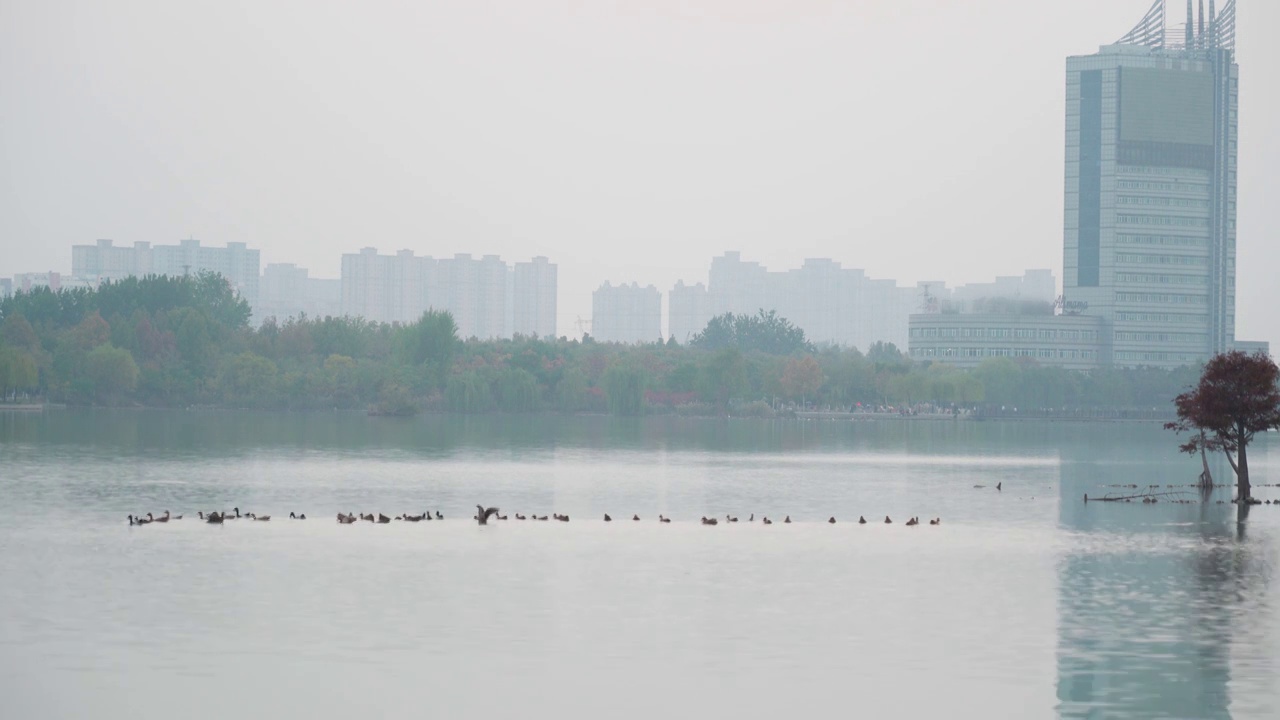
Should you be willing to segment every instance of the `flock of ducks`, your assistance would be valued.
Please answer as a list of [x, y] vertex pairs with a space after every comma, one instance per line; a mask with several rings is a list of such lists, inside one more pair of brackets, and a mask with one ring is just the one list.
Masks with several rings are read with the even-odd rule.
[[[393, 520], [413, 522], [444, 520], [444, 516], [438, 511], [425, 511], [418, 515], [402, 514], [393, 518], [381, 513], [375, 514], [336, 513], [337, 523], [348, 525], [363, 521], [379, 524], [390, 524]], [[260, 522], [271, 521], [271, 515], [243, 514], [237, 506], [230, 511], [197, 512], [198, 518], [208, 524], [219, 524], [242, 519]], [[146, 517], [128, 514], [129, 526], [139, 526], [182, 519], [183, 515], [171, 515], [167, 509], [159, 518], [148, 512]], [[487, 525], [490, 518], [502, 521], [508, 520], [510, 516], [501, 514], [498, 508], [477, 505], [477, 513], [471, 518], [481, 525]], [[515, 513], [515, 520], [549, 521], [547, 515], [527, 515]], [[702, 516], [700, 520], [702, 525], [716, 526], [721, 522], [718, 518]], [[566, 514], [553, 513], [550, 519], [561, 522], [569, 522], [570, 517]], [[289, 512], [289, 519], [307, 520], [305, 513]], [[738, 523], [740, 518], [726, 514], [724, 523]], [[906, 526], [920, 525], [919, 517], [913, 517], [906, 522]], [[659, 513], [658, 523], [672, 523], [671, 519]], [[761, 521], [765, 525], [775, 524], [773, 520], [763, 515]], [[941, 518], [935, 518], [927, 522], [931, 525], [941, 525]], [[865, 517], [859, 516], [857, 523], [861, 525], [869, 524]], [[612, 522], [613, 518], [606, 512], [603, 517], [603, 522]], [[642, 521], [639, 514], [633, 514], [631, 521], [636, 522]], [[781, 522], [785, 524], [792, 524], [791, 518], [788, 514]], [[884, 516], [883, 524], [893, 524], [890, 516]], [[832, 516], [825, 522], [836, 525], [836, 518]], [[756, 522], [753, 512], [746, 522]]]

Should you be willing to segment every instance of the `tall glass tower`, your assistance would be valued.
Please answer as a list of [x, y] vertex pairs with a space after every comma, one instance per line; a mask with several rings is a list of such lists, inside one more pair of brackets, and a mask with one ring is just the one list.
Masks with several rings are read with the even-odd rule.
[[1186, 25], [1170, 30], [1166, 20], [1166, 0], [1157, 0], [1139, 24], [1115, 44], [1103, 46], [1097, 54], [1067, 60], [1064, 255], [1064, 299], [1067, 310], [1103, 317], [1109, 361], [1118, 366], [1175, 367], [1199, 362], [1233, 348], [1235, 341], [1235, 296], [1238, 68], [1234, 61], [1236, 0], [1199, 2], [1198, 12], [1188, 0]]

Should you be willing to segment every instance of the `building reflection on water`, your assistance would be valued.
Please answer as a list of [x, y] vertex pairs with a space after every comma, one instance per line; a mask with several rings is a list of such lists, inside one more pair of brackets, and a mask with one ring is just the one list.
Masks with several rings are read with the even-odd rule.
[[[1141, 487], [1195, 481], [1184, 462], [1162, 458], [1138, 465], [1123, 445], [1113, 450], [1081, 446], [1063, 448], [1061, 471], [1060, 525], [1070, 540], [1059, 562], [1058, 713], [1066, 718], [1231, 718], [1232, 636], [1244, 626], [1252, 599], [1264, 595], [1269, 573], [1266, 543], [1251, 542], [1234, 505], [1216, 503], [1231, 496], [1228, 490], [1219, 490], [1204, 504], [1192, 490], [1186, 496], [1193, 504], [1085, 503], [1082, 496], [1124, 491], [1100, 486], [1130, 482]], [[1230, 476], [1225, 464], [1215, 471], [1220, 479]]]

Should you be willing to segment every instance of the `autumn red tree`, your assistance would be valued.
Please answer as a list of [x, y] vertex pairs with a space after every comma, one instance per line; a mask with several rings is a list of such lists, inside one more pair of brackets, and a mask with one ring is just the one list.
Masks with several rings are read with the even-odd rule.
[[1280, 370], [1270, 357], [1260, 353], [1253, 355], [1234, 351], [1216, 356], [1207, 363], [1197, 386], [1174, 399], [1179, 421], [1165, 425], [1170, 431], [1194, 433], [1189, 441], [1180, 446], [1183, 452], [1192, 453], [1223, 451], [1237, 477], [1238, 501], [1244, 503], [1252, 499], [1247, 457], [1247, 447], [1257, 433], [1280, 426], [1280, 390], [1277, 386]]

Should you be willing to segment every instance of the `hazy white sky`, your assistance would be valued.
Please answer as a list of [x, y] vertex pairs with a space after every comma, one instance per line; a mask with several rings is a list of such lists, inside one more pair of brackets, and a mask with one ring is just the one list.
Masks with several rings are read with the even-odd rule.
[[[695, 0], [139, 1], [0, 0], [0, 273], [70, 269], [70, 245], [102, 238], [167, 244], [190, 235], [209, 245], [245, 240], [269, 262], [297, 262], [321, 277], [338, 277], [341, 254], [366, 246], [436, 255], [497, 253], [511, 262], [545, 254], [560, 265], [560, 333], [571, 333], [576, 316], [590, 316], [590, 292], [604, 281], [654, 283], [665, 293], [676, 280], [705, 281], [710, 258], [732, 248], [777, 270], [798, 266], [805, 257], [827, 257], [905, 283], [938, 278], [956, 284], [1050, 266], [1061, 280], [1065, 56], [1090, 53], [1123, 35], [1151, 5], [1150, 0], [888, 0], [877, 3], [806, 0]], [[1280, 342], [1276, 282], [1280, 210], [1269, 196], [1280, 184], [1280, 46], [1266, 38], [1280, 23], [1280, 2], [1240, 0], [1238, 45], [1241, 70], [1238, 336]]]

